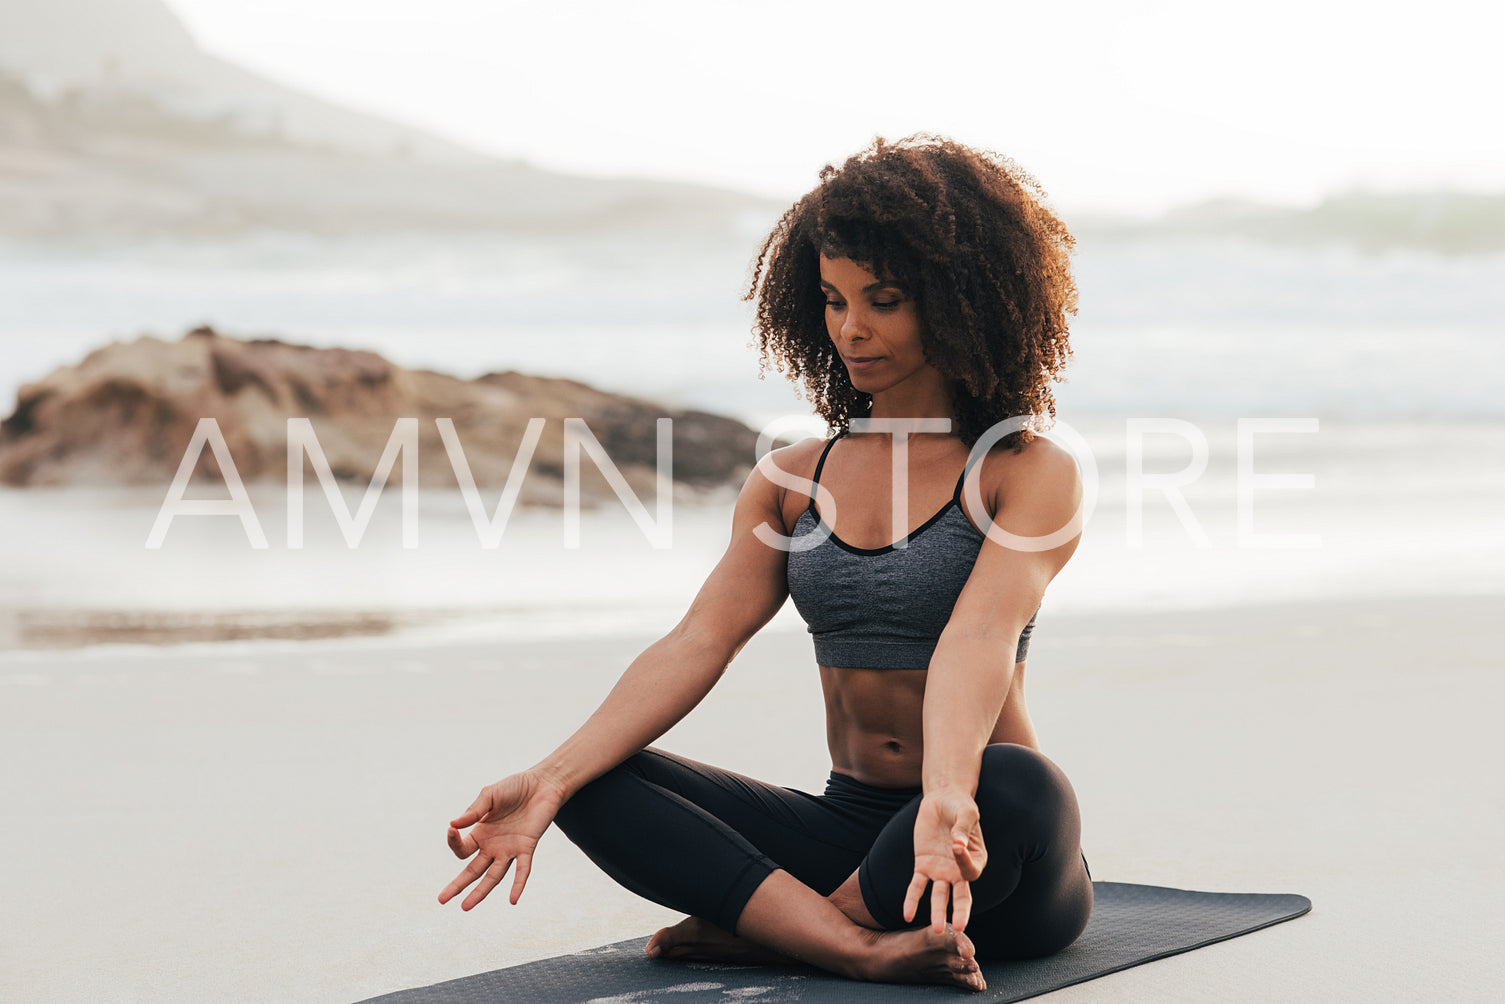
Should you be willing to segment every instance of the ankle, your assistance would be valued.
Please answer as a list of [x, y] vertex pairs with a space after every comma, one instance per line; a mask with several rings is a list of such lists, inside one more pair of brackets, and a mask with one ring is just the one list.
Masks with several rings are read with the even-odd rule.
[[867, 928], [853, 923], [853, 932], [852, 947], [845, 959], [846, 964], [844, 973], [848, 978], [865, 981], [882, 981], [884, 953], [881, 943], [887, 932]]

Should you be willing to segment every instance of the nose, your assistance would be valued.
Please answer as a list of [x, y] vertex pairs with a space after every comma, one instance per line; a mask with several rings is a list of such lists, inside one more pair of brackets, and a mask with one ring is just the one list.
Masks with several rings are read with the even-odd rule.
[[859, 312], [849, 308], [845, 313], [842, 319], [840, 330], [843, 338], [848, 341], [858, 341], [867, 337], [866, 327], [859, 316]]

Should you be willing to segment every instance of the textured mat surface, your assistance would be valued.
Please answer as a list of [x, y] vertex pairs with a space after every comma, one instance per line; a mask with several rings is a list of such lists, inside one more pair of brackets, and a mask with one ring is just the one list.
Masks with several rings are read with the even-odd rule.
[[944, 998], [998, 1004], [1020, 1000], [1233, 937], [1303, 915], [1311, 909], [1311, 901], [1300, 895], [1215, 893], [1096, 881], [1093, 916], [1081, 938], [1065, 950], [1047, 959], [1010, 963], [982, 963], [990, 989], [982, 993], [942, 987], [900, 986], [852, 982], [806, 967], [748, 967], [649, 960], [643, 953], [646, 937], [370, 999], [367, 1004], [478, 1004], [491, 1001], [524, 1004], [679, 1004], [804, 1002], [808, 1004], [906, 1001]]

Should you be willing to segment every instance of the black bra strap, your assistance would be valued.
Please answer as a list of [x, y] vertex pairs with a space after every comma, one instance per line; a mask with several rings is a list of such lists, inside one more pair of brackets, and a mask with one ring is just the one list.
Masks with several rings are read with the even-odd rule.
[[962, 501], [962, 494], [966, 479], [969, 473], [979, 464], [983, 458], [979, 457], [975, 459], [969, 454], [968, 460], [961, 475], [959, 477], [953, 495], [953, 499], [959, 503]]
[[[813, 475], [810, 498], [812, 507], [815, 502], [815, 490], [818, 485], [828, 455], [836, 440], [843, 437], [844, 433], [839, 433], [829, 440], [822, 452]], [[953, 499], [960, 503], [966, 479], [971, 470], [981, 462], [982, 457], [975, 458], [970, 455], [962, 473], [959, 477], [953, 492]]]
[[843, 434], [839, 434], [831, 438], [825, 447], [820, 457], [812, 479], [812, 487], [810, 497], [810, 503], [813, 508], [815, 504], [816, 486], [818, 486], [821, 475], [826, 458], [835, 442]]

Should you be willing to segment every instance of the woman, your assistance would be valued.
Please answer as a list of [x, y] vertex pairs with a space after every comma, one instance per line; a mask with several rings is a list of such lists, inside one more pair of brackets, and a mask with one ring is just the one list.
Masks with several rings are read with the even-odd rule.
[[[802, 384], [837, 436], [774, 450], [751, 473], [736, 502], [731, 543], [680, 623], [634, 661], [586, 725], [539, 765], [489, 786], [448, 829], [449, 847], [469, 864], [439, 896], [443, 903], [476, 882], [462, 906], [470, 910], [516, 866], [510, 901], [521, 896], [537, 841], [553, 821], [607, 873], [638, 894], [691, 915], [649, 941], [651, 957], [756, 961], [791, 957], [858, 979], [986, 987], [977, 959], [1050, 955], [1078, 937], [1091, 911], [1092, 885], [1080, 852], [1077, 801], [1063, 773], [1041, 754], [1023, 694], [1026, 646], [1043, 591], [1074, 551], [1080, 531], [1078, 468], [1069, 454], [1013, 416], [1055, 414], [1050, 388], [1070, 354], [1065, 316], [1076, 309], [1066, 228], [1036, 200], [1040, 187], [1008, 160], [921, 135], [871, 148], [821, 175], [821, 184], [788, 211], [761, 248], [751, 290], [763, 352]], [[647, 747], [702, 700], [741, 647], [791, 596], [811, 628], [824, 691], [832, 774], [821, 797], [779, 788]]]

